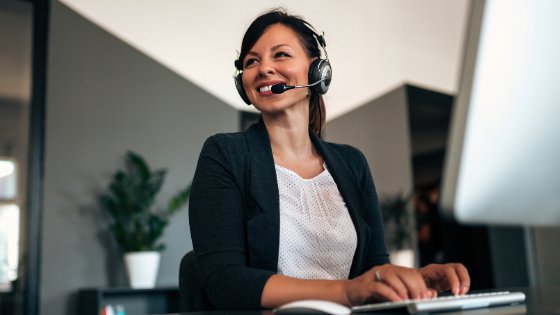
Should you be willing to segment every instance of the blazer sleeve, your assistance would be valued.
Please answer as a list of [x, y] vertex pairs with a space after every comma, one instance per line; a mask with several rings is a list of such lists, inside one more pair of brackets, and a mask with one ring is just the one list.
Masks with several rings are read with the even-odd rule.
[[372, 175], [367, 161], [364, 155], [360, 151], [362, 169], [360, 173], [360, 182], [365, 198], [365, 206], [364, 216], [365, 220], [371, 229], [370, 239], [369, 242], [370, 246], [366, 249], [363, 273], [375, 266], [390, 263], [385, 243], [383, 222], [377, 194]]
[[242, 159], [238, 157], [232, 157], [224, 147], [224, 137], [213, 136], [206, 141], [201, 152], [195, 173], [189, 205], [189, 221], [193, 245], [197, 263], [201, 273], [200, 277], [204, 288], [212, 304], [221, 309], [260, 309], [262, 292], [265, 284], [274, 272], [247, 267], [246, 258], [245, 207], [244, 188], [236, 174], [240, 173], [240, 165]]

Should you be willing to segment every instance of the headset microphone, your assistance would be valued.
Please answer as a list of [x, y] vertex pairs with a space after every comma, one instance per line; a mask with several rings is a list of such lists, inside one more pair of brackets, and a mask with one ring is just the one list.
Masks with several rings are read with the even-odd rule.
[[271, 88], [272, 93], [277, 94], [281, 94], [288, 90], [290, 90], [296, 88], [302, 88], [314, 86], [324, 81], [331, 80], [329, 79], [325, 78], [311, 84], [298, 86], [294, 86], [286, 85], [281, 83], [273, 85]]

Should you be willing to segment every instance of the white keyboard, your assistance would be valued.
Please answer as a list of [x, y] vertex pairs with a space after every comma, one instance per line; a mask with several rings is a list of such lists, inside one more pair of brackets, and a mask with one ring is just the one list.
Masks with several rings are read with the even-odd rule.
[[480, 293], [457, 296], [444, 296], [431, 299], [411, 300], [396, 302], [385, 302], [352, 307], [352, 313], [364, 312], [385, 311], [393, 310], [396, 311], [403, 311], [412, 314], [428, 312], [436, 312], [482, 308], [494, 306], [519, 304], [524, 302], [526, 296], [520, 292], [499, 291], [501, 292]]

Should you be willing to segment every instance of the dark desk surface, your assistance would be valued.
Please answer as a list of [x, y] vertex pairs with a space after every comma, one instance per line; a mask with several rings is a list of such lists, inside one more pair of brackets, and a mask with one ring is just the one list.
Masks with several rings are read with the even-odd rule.
[[[560, 315], [560, 287], [545, 287], [541, 288], [508, 288], [509, 291], [520, 291], [526, 293], [526, 300], [524, 304], [513, 306], [495, 307], [478, 309], [456, 312], [447, 312], [441, 314], [450, 315], [454, 315], [458, 314], [467, 315], [507, 315], [525, 314], [532, 315]], [[238, 311], [225, 310], [223, 311], [191, 312], [189, 313], [174, 314], [177, 315], [223, 315], [229, 314], [236, 315], [273, 315], [274, 313], [268, 310], [246, 310]], [[382, 313], [377, 312], [373, 314], [381, 315]], [[367, 314], [365, 313], [357, 313], [360, 314]]]

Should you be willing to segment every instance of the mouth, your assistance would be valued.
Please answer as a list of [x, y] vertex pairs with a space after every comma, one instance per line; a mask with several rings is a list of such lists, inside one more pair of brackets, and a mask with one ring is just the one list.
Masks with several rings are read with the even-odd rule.
[[273, 94], [271, 90], [271, 87], [274, 85], [281, 83], [284, 83], [281, 81], [267, 81], [269, 82], [264, 82], [260, 84], [256, 87], [257, 92], [262, 93], [260, 94], [268, 95]]

